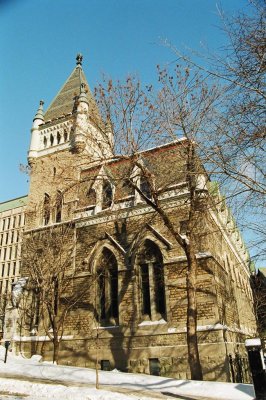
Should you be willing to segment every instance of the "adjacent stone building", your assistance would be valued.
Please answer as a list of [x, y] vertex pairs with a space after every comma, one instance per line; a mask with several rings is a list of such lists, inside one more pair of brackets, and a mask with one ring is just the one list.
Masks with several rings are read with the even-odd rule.
[[[97, 363], [104, 369], [115, 368], [125, 371], [157, 374], [178, 378], [190, 378], [187, 356], [186, 329], [187, 298], [186, 293], [186, 257], [173, 232], [149, 203], [153, 193], [144, 171], [149, 171], [153, 176], [160, 204], [176, 232], [182, 235], [188, 221], [188, 188], [184, 173], [186, 162], [188, 141], [183, 139], [144, 151], [129, 159], [112, 155], [113, 138], [110, 123], [102, 122], [82, 68], [82, 56], [77, 56], [77, 65], [45, 113], [42, 101], [33, 122], [30, 148], [28, 158], [31, 169], [31, 177], [27, 208], [23, 252], [22, 276], [29, 278], [35, 265], [42, 274], [45, 269], [55, 271], [58, 262], [58, 275], [64, 270], [71, 279], [60, 295], [60, 302], [55, 306], [62, 309], [73, 300], [73, 293], [84, 294], [77, 298], [66, 317], [60, 345], [59, 363], [93, 367]], [[202, 168], [197, 175], [197, 189], [200, 197], [197, 223], [194, 228], [197, 237], [196, 256], [198, 264], [197, 286], [198, 336], [200, 357], [205, 380], [232, 380], [233, 361], [236, 355], [245, 356], [244, 339], [255, 335], [256, 329], [250, 283], [249, 256], [231, 215], [215, 187]], [[51, 358], [52, 346], [48, 333], [53, 330], [42, 321], [37, 290], [29, 286], [28, 291], [35, 306], [22, 328], [13, 338], [13, 343], [28, 356], [40, 351], [46, 359]], [[52, 289], [58, 291], [59, 282], [54, 271]]]

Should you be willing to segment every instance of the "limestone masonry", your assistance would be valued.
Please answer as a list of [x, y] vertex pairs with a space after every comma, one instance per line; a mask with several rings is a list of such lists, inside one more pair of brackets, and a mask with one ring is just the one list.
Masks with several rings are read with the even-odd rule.
[[[185, 173], [189, 141], [184, 138], [137, 154], [130, 159], [113, 155], [112, 127], [107, 121], [102, 121], [82, 68], [82, 58], [79, 54], [76, 66], [45, 113], [42, 100], [33, 121], [28, 159], [31, 169], [29, 194], [10, 211], [4, 210], [0, 216], [9, 226], [8, 231], [1, 225], [2, 251], [1, 256], [2, 282], [8, 282], [10, 277], [20, 284], [14, 286], [15, 291], [6, 313], [5, 339], [11, 339], [13, 348], [29, 357], [36, 352], [48, 360], [52, 358], [53, 348], [51, 338], [55, 331], [47, 315], [49, 295], [52, 302], [51, 312], [58, 326], [59, 362], [63, 364], [94, 367], [96, 362], [103, 369], [118, 369], [124, 371], [156, 374], [183, 379], [190, 377], [187, 355], [186, 325], [187, 321], [187, 298], [186, 285], [187, 263], [184, 251], [177, 242], [174, 234], [149, 202], [153, 195], [145, 171], [149, 171], [154, 179], [160, 205], [176, 232], [185, 235], [188, 218], [188, 186]], [[250, 281], [250, 263], [249, 256], [235, 223], [216, 186], [210, 182], [202, 167], [197, 173], [197, 188], [198, 198], [197, 221], [193, 228], [193, 236], [196, 240], [197, 276], [197, 333], [201, 363], [205, 380], [249, 381], [244, 344], [245, 339], [257, 335]], [[18, 225], [17, 215], [26, 215], [22, 248], [22, 264], [19, 271], [20, 258], [8, 258], [5, 254], [13, 244], [6, 237], [18, 231], [23, 224]], [[9, 283], [1, 283], [2, 294], [6, 291]]]

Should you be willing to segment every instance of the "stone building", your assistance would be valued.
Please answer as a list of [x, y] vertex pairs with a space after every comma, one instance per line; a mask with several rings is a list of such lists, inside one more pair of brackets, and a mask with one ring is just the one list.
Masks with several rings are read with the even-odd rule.
[[21, 255], [21, 249], [22, 237], [24, 226], [24, 212], [27, 201], [27, 196], [14, 199], [0, 203], [0, 263], [1, 267], [0, 284], [0, 335], [3, 336], [4, 320], [5, 312], [12, 286], [16, 282], [20, 275]]
[[[182, 139], [140, 153], [130, 160], [112, 156], [112, 132], [109, 122], [102, 122], [82, 68], [82, 57], [78, 56], [76, 66], [51, 104], [44, 113], [42, 101], [34, 118], [28, 160], [31, 167], [31, 177], [27, 208], [24, 240], [22, 276], [30, 277], [35, 263], [41, 271], [55, 268], [58, 260], [58, 276], [65, 267], [73, 281], [60, 295], [62, 309], [69, 302], [70, 293], [79, 293], [88, 288], [66, 315], [59, 357], [60, 363], [94, 367], [96, 361], [103, 369], [114, 368], [125, 371], [159, 374], [179, 378], [190, 378], [187, 356], [186, 327], [187, 300], [186, 293], [186, 258], [183, 250], [160, 216], [150, 205], [148, 200], [152, 198], [151, 188], [144, 171], [150, 171], [155, 179], [160, 203], [175, 231], [182, 235], [188, 219], [188, 194], [184, 171], [188, 141]], [[214, 203], [199, 213], [195, 230], [197, 238], [196, 255], [198, 266], [197, 282], [198, 336], [200, 358], [205, 380], [231, 380], [230, 363], [236, 353], [244, 355], [244, 339], [256, 333], [250, 284], [249, 257], [241, 237], [224, 202], [219, 200], [217, 207]], [[48, 333], [52, 330], [40, 317], [38, 303], [22, 333], [13, 337], [13, 342], [20, 346], [27, 356], [40, 350], [45, 358], [51, 358], [52, 346]], [[210, 196], [218, 198], [219, 193], [208, 180], [203, 169], [197, 176], [197, 186], [203, 206]], [[58, 284], [56, 272], [52, 280]]]

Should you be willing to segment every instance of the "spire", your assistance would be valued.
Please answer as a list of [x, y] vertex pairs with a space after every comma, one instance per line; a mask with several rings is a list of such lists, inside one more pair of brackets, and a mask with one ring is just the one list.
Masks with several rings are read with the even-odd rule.
[[37, 119], [39, 119], [43, 121], [44, 121], [44, 114], [43, 109], [44, 101], [42, 100], [40, 100], [39, 107], [37, 111], [33, 120], [34, 122]]
[[82, 62], [83, 58], [81, 54], [76, 55], [76, 64], [72, 72], [63, 85], [47, 109], [44, 115], [44, 121], [46, 122], [69, 115], [74, 114], [76, 109], [77, 103], [77, 99], [84, 101], [89, 105], [90, 112], [92, 113], [91, 117], [95, 120], [100, 121], [100, 117], [98, 109], [94, 98], [91, 92], [85, 76], [84, 72], [82, 68]]

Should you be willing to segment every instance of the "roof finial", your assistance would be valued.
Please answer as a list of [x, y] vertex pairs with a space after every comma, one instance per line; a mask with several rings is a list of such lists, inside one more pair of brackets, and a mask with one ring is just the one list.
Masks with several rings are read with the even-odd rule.
[[76, 63], [79, 67], [79, 64], [81, 67], [83, 58], [82, 54], [78, 53], [76, 57]]
[[36, 113], [33, 122], [35, 119], [39, 119], [44, 120], [44, 114], [43, 109], [44, 101], [42, 100], [40, 100], [39, 104], [40, 104], [38, 109]]

